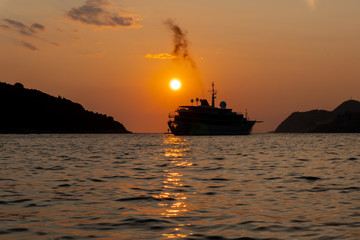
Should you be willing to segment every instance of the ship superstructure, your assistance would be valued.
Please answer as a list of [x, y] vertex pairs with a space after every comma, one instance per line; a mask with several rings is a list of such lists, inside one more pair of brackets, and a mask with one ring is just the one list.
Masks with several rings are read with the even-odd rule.
[[191, 99], [192, 105], [180, 106], [177, 108], [175, 112], [169, 114], [169, 118], [168, 125], [171, 132], [175, 135], [247, 135], [251, 134], [253, 126], [257, 122], [249, 120], [247, 116], [234, 112], [230, 109], [226, 108], [226, 102], [220, 102], [220, 108], [215, 107], [216, 92], [214, 88], [214, 83], [212, 83], [212, 100], [210, 106], [206, 99], [196, 99], [196, 105], [193, 105], [195, 101]]

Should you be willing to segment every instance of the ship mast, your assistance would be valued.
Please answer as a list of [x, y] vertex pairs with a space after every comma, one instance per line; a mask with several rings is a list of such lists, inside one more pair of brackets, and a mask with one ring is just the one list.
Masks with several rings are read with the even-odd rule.
[[217, 93], [214, 88], [214, 82], [212, 82], [212, 92], [211, 90], [212, 96], [212, 105], [210, 106], [215, 107], [215, 105], [216, 93]]

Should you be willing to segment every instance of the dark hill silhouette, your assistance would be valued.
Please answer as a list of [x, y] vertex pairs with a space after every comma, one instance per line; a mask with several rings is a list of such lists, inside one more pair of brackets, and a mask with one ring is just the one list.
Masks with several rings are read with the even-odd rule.
[[304, 112], [294, 112], [286, 119], [276, 128], [275, 133], [304, 133], [319, 132], [326, 133], [355, 132], [360, 133], [360, 102], [355, 100], [349, 100], [344, 102], [332, 111], [319, 110], [315, 110]]
[[0, 82], [0, 133], [130, 133], [121, 123], [114, 121], [113, 117], [107, 116], [103, 114], [95, 113], [84, 109], [82, 105], [78, 104], [59, 96], [57, 98], [37, 90], [31, 89], [26, 89], [20, 82], [12, 85], [6, 83]]
[[304, 112], [296, 112], [292, 113], [289, 117], [280, 124], [275, 131], [277, 133], [285, 133], [289, 132], [294, 133], [311, 132], [311, 130], [315, 128], [317, 124], [321, 123], [325, 123], [330, 121], [334, 119], [334, 114], [331, 112], [323, 110], [310, 110], [312, 111]]
[[355, 100], [348, 100], [339, 105], [338, 107], [333, 110], [334, 113], [339, 114], [343, 114], [347, 112], [360, 112], [360, 102]]

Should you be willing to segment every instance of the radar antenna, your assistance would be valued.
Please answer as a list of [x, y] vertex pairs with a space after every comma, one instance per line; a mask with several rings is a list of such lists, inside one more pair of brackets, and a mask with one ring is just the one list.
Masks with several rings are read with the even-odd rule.
[[212, 82], [212, 91], [211, 89], [212, 97], [212, 102], [211, 106], [214, 107], [215, 107], [215, 102], [217, 91], [215, 91], [214, 86], [214, 82]]

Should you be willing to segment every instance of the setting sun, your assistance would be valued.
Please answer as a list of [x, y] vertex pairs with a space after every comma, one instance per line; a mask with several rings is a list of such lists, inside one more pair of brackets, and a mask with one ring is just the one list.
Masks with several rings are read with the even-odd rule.
[[179, 90], [181, 88], [181, 84], [180, 80], [176, 79], [172, 79], [170, 82], [170, 85], [171, 89], [175, 90]]

